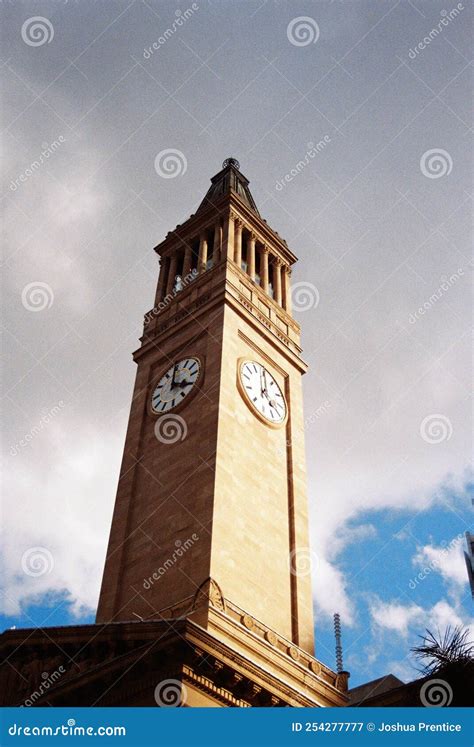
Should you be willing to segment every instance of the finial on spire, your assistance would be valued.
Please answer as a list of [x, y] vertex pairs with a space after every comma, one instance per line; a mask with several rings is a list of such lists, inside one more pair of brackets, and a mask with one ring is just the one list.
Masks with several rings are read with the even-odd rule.
[[237, 169], [240, 169], [240, 164], [239, 162], [236, 158], [230, 157], [226, 159], [225, 159], [222, 165], [223, 170], [224, 169], [228, 166], [233, 166]]

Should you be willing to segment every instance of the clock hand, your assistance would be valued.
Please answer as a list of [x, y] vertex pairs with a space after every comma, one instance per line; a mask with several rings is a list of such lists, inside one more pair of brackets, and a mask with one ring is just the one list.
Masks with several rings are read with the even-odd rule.
[[260, 372], [260, 377], [261, 395], [265, 395], [268, 396], [267, 393], [266, 385], [265, 372], [263, 368], [262, 368]]

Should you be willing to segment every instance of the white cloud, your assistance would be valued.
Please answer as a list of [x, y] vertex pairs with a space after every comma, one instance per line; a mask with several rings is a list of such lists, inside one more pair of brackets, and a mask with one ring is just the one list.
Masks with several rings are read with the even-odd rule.
[[333, 564], [332, 564], [322, 556], [318, 556], [318, 561], [314, 572], [314, 576], [318, 587], [317, 606], [319, 612], [328, 617], [332, 617], [337, 611], [341, 616], [344, 624], [351, 625], [354, 623], [354, 605], [347, 592], [344, 574]]
[[459, 603], [453, 605], [442, 599], [431, 607], [425, 608], [415, 604], [404, 605], [396, 601], [384, 601], [375, 595], [370, 599], [369, 609], [375, 632], [390, 631], [398, 634], [406, 639], [411, 631], [422, 635], [427, 627], [434, 632], [439, 630], [443, 632], [448, 625], [453, 626], [459, 625], [469, 627], [473, 625], [473, 620], [464, 613]]
[[[104, 432], [101, 437], [86, 426], [77, 423], [71, 413], [63, 412], [55, 422], [48, 424], [48, 454], [46, 459], [40, 437], [11, 460], [10, 473], [4, 484], [5, 509], [3, 549], [4, 555], [4, 584], [3, 613], [13, 616], [31, 603], [38, 602], [44, 604], [47, 596], [60, 595], [70, 603], [74, 615], [95, 611], [104, 560], [105, 544], [109, 529], [122, 440], [112, 432]], [[34, 575], [40, 569], [48, 569], [44, 574]]]
[[444, 600], [439, 600], [429, 611], [426, 626], [428, 628], [433, 632], [438, 630], [443, 631], [449, 626], [454, 627], [458, 626], [471, 625], [473, 621], [468, 619], [460, 614], [456, 608]]
[[378, 598], [374, 598], [369, 605], [370, 614], [376, 626], [392, 631], [406, 638], [408, 635], [409, 629], [413, 623], [422, 621], [424, 617], [424, 612], [422, 608], [415, 604], [403, 605], [396, 602], [384, 602]]
[[429, 544], [419, 548], [417, 553], [412, 559], [413, 565], [417, 567], [423, 572], [435, 572], [441, 575], [450, 587], [454, 587], [458, 590], [468, 583], [466, 568], [463, 551], [464, 535], [460, 535], [448, 543], [440, 546]]

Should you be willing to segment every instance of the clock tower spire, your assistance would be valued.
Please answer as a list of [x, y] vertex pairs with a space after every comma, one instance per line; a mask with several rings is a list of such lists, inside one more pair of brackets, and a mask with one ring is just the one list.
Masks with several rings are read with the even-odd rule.
[[[343, 705], [345, 682], [314, 659], [313, 612], [310, 573], [301, 563], [309, 558], [309, 548], [301, 377], [307, 368], [301, 356], [300, 329], [291, 312], [290, 269], [297, 259], [284, 240], [262, 219], [237, 159], [228, 157], [193, 216], [170, 232], [155, 249], [161, 261], [154, 306], [146, 313], [141, 346], [134, 352], [137, 373], [96, 622], [186, 620], [208, 634], [217, 648], [228, 646], [272, 677], [284, 679], [298, 701], [298, 686], [306, 693], [300, 704]], [[279, 692], [280, 704], [299, 704], [287, 699]]]

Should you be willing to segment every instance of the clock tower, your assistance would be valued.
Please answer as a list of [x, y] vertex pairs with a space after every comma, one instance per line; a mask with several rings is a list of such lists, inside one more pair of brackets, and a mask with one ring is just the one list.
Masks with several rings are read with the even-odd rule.
[[[307, 368], [301, 356], [299, 326], [291, 314], [290, 274], [296, 258], [282, 238], [261, 217], [236, 159], [226, 159], [195, 214], [168, 234], [155, 249], [161, 261], [154, 306], [146, 313], [140, 347], [134, 353], [137, 371], [97, 615], [96, 624], [6, 631], [0, 638], [0, 653], [11, 666], [0, 673], [1, 705], [25, 705], [33, 691], [36, 705], [75, 706], [341, 706], [347, 704], [348, 672], [336, 673], [315, 658], [306, 491], [301, 377]], [[41, 687], [43, 672], [61, 673], [46, 691]]]
[[290, 269], [297, 259], [286, 243], [261, 217], [237, 160], [227, 158], [194, 215], [170, 232], [155, 249], [161, 260], [154, 307], [146, 313], [141, 345], [135, 353], [137, 374], [96, 622], [171, 620], [186, 617], [222, 640], [230, 640], [229, 624], [234, 623], [239, 638], [261, 639], [270, 654], [281, 649], [295, 662], [305, 661], [309, 677], [322, 669], [314, 658], [313, 608], [311, 587], [301, 378], [307, 368], [301, 356], [300, 329], [291, 312]]

